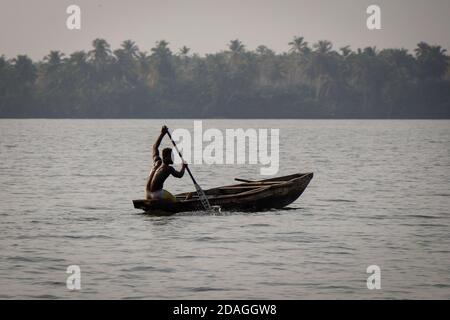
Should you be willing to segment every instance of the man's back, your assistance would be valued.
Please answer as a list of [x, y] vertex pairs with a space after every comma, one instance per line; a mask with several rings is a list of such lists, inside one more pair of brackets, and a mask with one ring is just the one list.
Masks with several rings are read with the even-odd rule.
[[151, 181], [149, 181], [150, 185], [149, 186], [149, 191], [152, 192], [158, 191], [162, 189], [165, 181], [169, 176], [173, 172], [174, 168], [165, 164], [162, 163], [162, 164], [155, 168], [154, 167], [155, 172], [154, 173]]

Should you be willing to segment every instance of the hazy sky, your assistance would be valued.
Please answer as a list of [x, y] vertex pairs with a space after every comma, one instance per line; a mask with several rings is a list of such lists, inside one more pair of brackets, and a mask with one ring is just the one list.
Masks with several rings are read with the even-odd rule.
[[[239, 38], [250, 50], [263, 43], [278, 52], [288, 50], [287, 44], [295, 35], [303, 36], [311, 43], [324, 39], [332, 40], [336, 48], [349, 44], [354, 48], [374, 45], [379, 48], [392, 47], [402, 47], [413, 49], [418, 42], [423, 40], [450, 49], [450, 0], [277, 0], [41, 0], [37, 1], [23, 0], [0, 0], [0, 53], [10, 58], [18, 54], [27, 54], [39, 60], [51, 50], [57, 49], [67, 53], [82, 49], [89, 50], [92, 40], [99, 37], [104, 38], [116, 49], [124, 39], [133, 39], [143, 51], [148, 51], [160, 38], [169, 41], [171, 49], [175, 51], [184, 45], [201, 54], [222, 51], [231, 39]], [[82, 30], [70, 32], [66, 27], [66, 8], [71, 4], [80, 5], [82, 12]], [[369, 31], [366, 26], [366, 8], [371, 4], [379, 4], [382, 12], [382, 30]]]

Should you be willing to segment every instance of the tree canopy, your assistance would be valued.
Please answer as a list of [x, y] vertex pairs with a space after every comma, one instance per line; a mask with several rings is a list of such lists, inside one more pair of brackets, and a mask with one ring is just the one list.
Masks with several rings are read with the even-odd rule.
[[379, 49], [370, 47], [352, 50], [348, 45], [336, 50], [330, 41], [323, 40], [310, 45], [303, 37], [294, 37], [289, 43], [289, 52], [277, 53], [262, 44], [252, 52], [238, 39], [231, 40], [224, 51], [203, 55], [191, 54], [192, 50], [185, 45], [174, 53], [166, 40], [158, 41], [149, 53], [141, 51], [136, 43], [131, 40], [124, 41], [119, 49], [113, 50], [105, 39], [94, 39], [90, 52], [78, 51], [68, 55], [56, 50], [52, 51], [40, 61], [34, 62], [24, 54], [12, 59], [0, 56], [0, 117], [93, 118], [450, 118], [450, 87], [449, 56], [441, 46], [420, 42], [412, 54], [405, 49]]

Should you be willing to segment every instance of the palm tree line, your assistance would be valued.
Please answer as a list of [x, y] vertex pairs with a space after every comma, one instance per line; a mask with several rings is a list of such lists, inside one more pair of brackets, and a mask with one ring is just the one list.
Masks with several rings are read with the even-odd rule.
[[91, 51], [77, 51], [67, 56], [59, 51], [52, 51], [41, 61], [34, 62], [24, 54], [10, 60], [0, 56], [0, 117], [99, 118], [353, 118], [450, 118], [450, 88], [449, 57], [441, 46], [420, 42], [412, 53], [405, 49], [379, 49], [372, 47], [353, 50], [348, 46], [335, 49], [330, 41], [323, 40], [311, 45], [302, 37], [294, 37], [287, 52], [277, 53], [263, 45], [249, 51], [239, 39], [230, 41], [226, 50], [203, 56], [191, 53], [191, 49], [184, 46], [174, 53], [166, 40], [158, 41], [149, 53], [141, 51], [134, 41], [126, 40], [114, 51], [105, 39], [94, 39]]

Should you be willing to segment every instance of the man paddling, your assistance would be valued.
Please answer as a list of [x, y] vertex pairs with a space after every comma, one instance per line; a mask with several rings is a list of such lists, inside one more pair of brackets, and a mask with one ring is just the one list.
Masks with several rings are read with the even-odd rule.
[[163, 189], [163, 185], [166, 179], [171, 175], [177, 178], [183, 178], [187, 164], [183, 162], [181, 170], [179, 171], [172, 167], [173, 162], [172, 155], [172, 148], [167, 148], [163, 149], [161, 159], [159, 152], [159, 147], [163, 138], [168, 132], [168, 128], [164, 125], [157, 140], [153, 146], [153, 161], [154, 163], [147, 180], [146, 191], [146, 199], [152, 199], [163, 200], [171, 202], [175, 202], [177, 198], [169, 192]]

